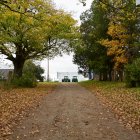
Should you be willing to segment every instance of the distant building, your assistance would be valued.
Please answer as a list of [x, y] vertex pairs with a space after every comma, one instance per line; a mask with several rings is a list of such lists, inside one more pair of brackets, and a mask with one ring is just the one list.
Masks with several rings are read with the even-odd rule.
[[14, 70], [12, 69], [0, 69], [0, 79], [3, 80], [7, 80], [10, 73], [12, 74]]
[[68, 76], [71, 82], [73, 77], [73, 76], [77, 76], [78, 81], [83, 81], [88, 79], [83, 77], [85, 76], [78, 74], [78, 72], [57, 72], [57, 78], [59, 82], [62, 82], [62, 78], [63, 80], [64, 76]]

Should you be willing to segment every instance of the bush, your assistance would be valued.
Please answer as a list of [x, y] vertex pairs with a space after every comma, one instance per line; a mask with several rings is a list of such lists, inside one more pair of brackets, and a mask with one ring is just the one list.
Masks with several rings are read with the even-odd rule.
[[23, 76], [19, 78], [16, 78], [12, 80], [12, 84], [16, 85], [14, 86], [23, 87], [33, 87], [37, 86], [37, 81], [34, 75], [28, 74], [23, 74]]
[[134, 60], [132, 64], [130, 64], [126, 65], [125, 70], [125, 78], [127, 86], [132, 87], [140, 87], [140, 58], [136, 58], [138, 59]]
[[41, 75], [45, 72], [44, 71], [39, 65], [37, 66], [30, 60], [28, 60], [25, 64], [23, 70], [23, 72], [22, 77], [18, 78], [14, 78], [12, 81], [12, 84], [19, 87], [33, 87], [37, 86], [37, 80], [42, 81], [43, 83], [44, 77]]
[[39, 66], [41, 65], [36, 65], [30, 60], [28, 60], [25, 64], [23, 70], [23, 74], [26, 74], [32, 76], [30, 77], [34, 77], [41, 82], [43, 82], [44, 78], [42, 75], [44, 73], [44, 69]]

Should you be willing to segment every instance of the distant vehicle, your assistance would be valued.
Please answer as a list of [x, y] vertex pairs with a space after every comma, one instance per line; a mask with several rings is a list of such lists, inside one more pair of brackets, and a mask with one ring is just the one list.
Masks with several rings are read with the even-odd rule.
[[72, 81], [73, 82], [78, 82], [78, 80], [77, 76], [73, 76]]
[[64, 79], [63, 77], [62, 82], [70, 82], [70, 80], [68, 76], [64, 76]]

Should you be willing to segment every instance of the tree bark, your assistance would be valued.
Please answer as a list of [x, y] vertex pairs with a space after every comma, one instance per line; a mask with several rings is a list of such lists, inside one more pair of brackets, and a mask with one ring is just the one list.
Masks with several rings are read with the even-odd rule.
[[108, 74], [109, 78], [108, 76], [110, 82], [111, 80], [112, 82], [112, 70], [109, 70]]
[[23, 68], [25, 61], [25, 59], [19, 58], [17, 60], [17, 58], [13, 61], [14, 69], [14, 78], [17, 77], [15, 78], [20, 78], [22, 76]]
[[124, 78], [123, 75], [123, 71], [119, 71], [119, 80], [122, 82]]
[[102, 75], [100, 71], [99, 76], [99, 81], [102, 81]]
[[105, 72], [107, 71], [103, 72], [103, 81], [107, 81], [107, 72]]

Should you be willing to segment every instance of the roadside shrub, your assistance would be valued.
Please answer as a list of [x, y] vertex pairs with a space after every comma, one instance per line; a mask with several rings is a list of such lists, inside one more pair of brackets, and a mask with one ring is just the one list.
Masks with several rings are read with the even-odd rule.
[[14, 77], [13, 81], [12, 79], [12, 84], [18, 87], [33, 87], [37, 86], [37, 80], [35, 76], [35, 68], [36, 68], [34, 63], [31, 61], [27, 61], [24, 66], [23, 71], [22, 77], [18, 78]]
[[44, 78], [42, 75], [44, 73], [44, 69], [39, 66], [41, 65], [36, 65], [30, 60], [28, 60], [25, 64], [23, 70], [23, 74], [30, 75], [28, 76], [35, 77], [38, 81], [43, 82]]
[[19, 87], [33, 87], [37, 86], [37, 81], [34, 75], [30, 73], [25, 73], [27, 74], [23, 74], [23, 76], [19, 78], [15, 78], [12, 80], [12, 84]]
[[138, 59], [134, 60], [132, 64], [130, 64], [126, 65], [125, 70], [125, 75], [126, 85], [129, 87], [140, 87], [140, 58], [136, 58]]
[[41, 75], [45, 72], [44, 71], [39, 65], [35, 65], [31, 60], [28, 60], [25, 64], [23, 70], [23, 72], [22, 77], [18, 78], [14, 77], [14, 79], [12, 81], [12, 85], [14, 85], [20, 87], [33, 87], [37, 86], [37, 80], [40, 81], [42, 81], [43, 83], [44, 77]]

